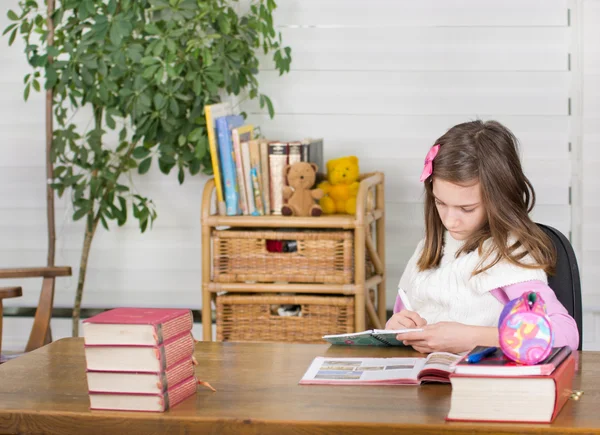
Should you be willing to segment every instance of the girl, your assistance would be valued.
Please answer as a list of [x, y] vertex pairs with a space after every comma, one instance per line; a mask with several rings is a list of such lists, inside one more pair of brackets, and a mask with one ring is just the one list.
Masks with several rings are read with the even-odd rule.
[[397, 335], [399, 339], [421, 352], [445, 351], [457, 353], [467, 351], [477, 345], [498, 346], [497, 323], [504, 304], [529, 290], [539, 292], [545, 302], [555, 335], [554, 346], [568, 345], [574, 350], [578, 348], [579, 333], [575, 322], [547, 284], [547, 274], [553, 273], [556, 255], [552, 242], [528, 216], [535, 203], [534, 188], [522, 171], [515, 136], [499, 122], [472, 121], [455, 126], [435, 142], [427, 155], [421, 179], [425, 186], [425, 239], [419, 243], [401, 278], [399, 287], [405, 291], [411, 310], [407, 310], [401, 299], [397, 298], [393, 315], [387, 323], [386, 329], [423, 328], [423, 332], [413, 332]]

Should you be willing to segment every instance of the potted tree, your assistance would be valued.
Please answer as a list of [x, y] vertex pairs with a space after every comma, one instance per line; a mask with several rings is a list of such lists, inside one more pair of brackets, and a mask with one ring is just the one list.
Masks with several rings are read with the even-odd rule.
[[[258, 100], [272, 117], [274, 113], [270, 99], [260, 92], [257, 78], [259, 63], [258, 49], [271, 56], [280, 74], [289, 72], [292, 50], [284, 46], [273, 22], [274, 0], [254, 0], [243, 14], [237, 3], [224, 0], [63, 0], [54, 7], [53, 0], [46, 0], [46, 9], [33, 0], [23, 0], [18, 11], [8, 10], [8, 16], [13, 22], [4, 31], [10, 45], [19, 34], [26, 43], [25, 54], [34, 71], [24, 77], [24, 99], [31, 91], [50, 90], [53, 116], [50, 159], [53, 166], [53, 187], [60, 197], [68, 191], [72, 200], [74, 220], [85, 219], [86, 225], [73, 313], [73, 335], [77, 336], [87, 265], [93, 238], [99, 223], [108, 231], [111, 221], [123, 226], [131, 212], [143, 233], [157, 217], [157, 212], [150, 198], [132, 192], [126, 175], [134, 169], [143, 175], [155, 163], [165, 175], [176, 169], [179, 182], [183, 183], [186, 176], [212, 172], [203, 110], [205, 105], [219, 102], [223, 93]], [[73, 115], [82, 110], [88, 110], [93, 121], [89, 126], [73, 123]]]

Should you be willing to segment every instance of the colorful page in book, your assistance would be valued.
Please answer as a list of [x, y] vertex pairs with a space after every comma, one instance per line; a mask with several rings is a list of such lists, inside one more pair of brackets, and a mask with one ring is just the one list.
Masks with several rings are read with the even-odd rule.
[[238, 184], [238, 190], [240, 202], [240, 207], [242, 215], [248, 215], [250, 214], [246, 190], [245, 179], [244, 175], [240, 141], [239, 136], [238, 129], [232, 129], [232, 140], [233, 144], [234, 158], [236, 169], [236, 177]]
[[410, 332], [422, 331], [422, 329], [383, 330], [374, 329], [355, 333], [331, 335], [326, 335], [322, 337], [325, 341], [335, 345], [360, 346], [404, 346], [403, 342], [398, 340], [396, 336], [403, 333]]
[[94, 371], [88, 370], [86, 374], [89, 391], [104, 392], [155, 394], [165, 391], [170, 387], [194, 375], [195, 370], [192, 358], [188, 357], [164, 371], [148, 372]]
[[408, 357], [388, 358], [340, 358], [316, 357], [298, 384], [362, 385], [417, 385], [423, 382], [438, 382], [449, 383], [449, 377], [452, 372], [452, 363], [462, 358], [458, 355], [437, 352], [431, 354], [426, 358], [412, 358]]
[[272, 142], [268, 144], [269, 154], [270, 191], [271, 215], [281, 215], [281, 211], [283, 204], [283, 189], [285, 177], [284, 174], [284, 169], [287, 164], [288, 158], [288, 150], [287, 143], [281, 142]]
[[133, 394], [109, 392], [89, 392], [90, 404], [90, 409], [101, 410], [136, 411], [163, 412], [175, 406], [189, 397], [195, 394], [198, 382], [196, 377], [193, 376], [170, 388], [165, 393], [151, 394]]
[[219, 148], [219, 155], [221, 159], [221, 166], [224, 190], [226, 209], [226, 215], [231, 216], [239, 214], [239, 195], [236, 177], [236, 172], [235, 163], [233, 159], [233, 150], [231, 134], [232, 129], [242, 126], [244, 121], [243, 116], [239, 115], [231, 115], [225, 117], [217, 118], [216, 122], [216, 126]]
[[217, 138], [215, 130], [216, 126], [215, 119], [225, 116], [233, 114], [232, 108], [229, 102], [209, 105], [205, 105], [205, 115], [208, 140], [214, 177], [218, 208], [217, 212], [220, 215], [226, 215], [226, 209], [223, 188], [223, 183], [220, 171], [220, 162], [218, 148]]
[[470, 354], [478, 352], [486, 348], [482, 346], [478, 346], [465, 356], [465, 358], [458, 363], [456, 369], [457, 374], [485, 376], [546, 376], [551, 374], [572, 352], [570, 347], [566, 346], [553, 348], [547, 358], [535, 365], [526, 365], [517, 363], [507, 358], [499, 347], [494, 354], [484, 358], [477, 363], [470, 363], [466, 361]]
[[121, 345], [85, 345], [84, 350], [86, 361], [86, 369], [94, 371], [153, 372], [163, 371], [184, 359], [192, 357], [195, 346], [195, 341], [190, 331], [167, 340], [161, 346]]
[[261, 188], [262, 196], [264, 203], [264, 211], [266, 215], [271, 214], [270, 197], [270, 183], [269, 164], [268, 141], [260, 138], [259, 142], [261, 170]]
[[258, 140], [251, 140], [249, 143], [249, 147], [251, 170], [254, 198], [257, 211], [260, 215], [264, 215], [265, 213], [262, 189], [261, 165], [260, 144]]
[[138, 308], [116, 308], [98, 314], [83, 321], [83, 328], [84, 344], [89, 345], [160, 345], [165, 341], [182, 333], [191, 330], [193, 325], [193, 316], [190, 309]]
[[252, 181], [251, 172], [251, 163], [249, 141], [241, 141], [242, 160], [244, 173], [244, 180], [249, 207], [250, 214], [255, 216], [259, 215], [256, 205], [255, 200]]

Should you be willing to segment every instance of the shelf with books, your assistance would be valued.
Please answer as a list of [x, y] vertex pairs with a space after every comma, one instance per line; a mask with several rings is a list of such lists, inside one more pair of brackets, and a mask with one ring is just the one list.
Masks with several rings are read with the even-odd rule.
[[[272, 215], [254, 216], [223, 216], [215, 212], [215, 184], [213, 179], [209, 180], [204, 187], [201, 209], [202, 237], [202, 290], [203, 298], [202, 319], [212, 319], [212, 305], [216, 303], [217, 293], [228, 292], [248, 294], [255, 293], [286, 293], [320, 295], [324, 297], [334, 295], [354, 297], [354, 331], [366, 330], [367, 322], [375, 328], [382, 328], [385, 323], [386, 310], [385, 297], [385, 216], [384, 175], [380, 171], [361, 176], [357, 199], [357, 210], [355, 215], [328, 215], [316, 217], [289, 217]], [[237, 281], [230, 279], [226, 282], [215, 278], [215, 243], [220, 231], [233, 231], [241, 229], [260, 232], [268, 231], [276, 238], [285, 239], [289, 231], [305, 231], [312, 234], [321, 231], [350, 233], [351, 246], [336, 264], [349, 261], [351, 274], [347, 282], [338, 282], [331, 279], [331, 274], [324, 273], [330, 278], [313, 278], [303, 280], [301, 272], [297, 277], [279, 281], [241, 278]], [[263, 249], [262, 253], [266, 278], [269, 274], [265, 267], [277, 267], [271, 259], [287, 255], [293, 263], [295, 257], [287, 254], [274, 254]], [[257, 257], [255, 251], [239, 251], [234, 253], [239, 264], [250, 262], [252, 256]], [[212, 340], [211, 327], [203, 327], [203, 340], [208, 341]], [[265, 241], [256, 239], [249, 242], [251, 246], [263, 246]], [[371, 290], [376, 288], [376, 297], [370, 297]], [[310, 267], [310, 263], [303, 263], [305, 268]], [[244, 230], [244, 237], [253, 237], [248, 235]]]

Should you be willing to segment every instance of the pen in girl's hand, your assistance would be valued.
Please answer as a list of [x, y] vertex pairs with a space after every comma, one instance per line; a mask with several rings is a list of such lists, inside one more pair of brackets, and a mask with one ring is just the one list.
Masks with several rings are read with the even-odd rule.
[[405, 309], [410, 311], [414, 311], [410, 303], [406, 294], [402, 288], [398, 287], [398, 294]]
[[478, 352], [470, 354], [467, 359], [468, 364], [469, 363], [478, 363], [484, 358], [491, 355], [497, 351], [497, 347], [487, 347]]

